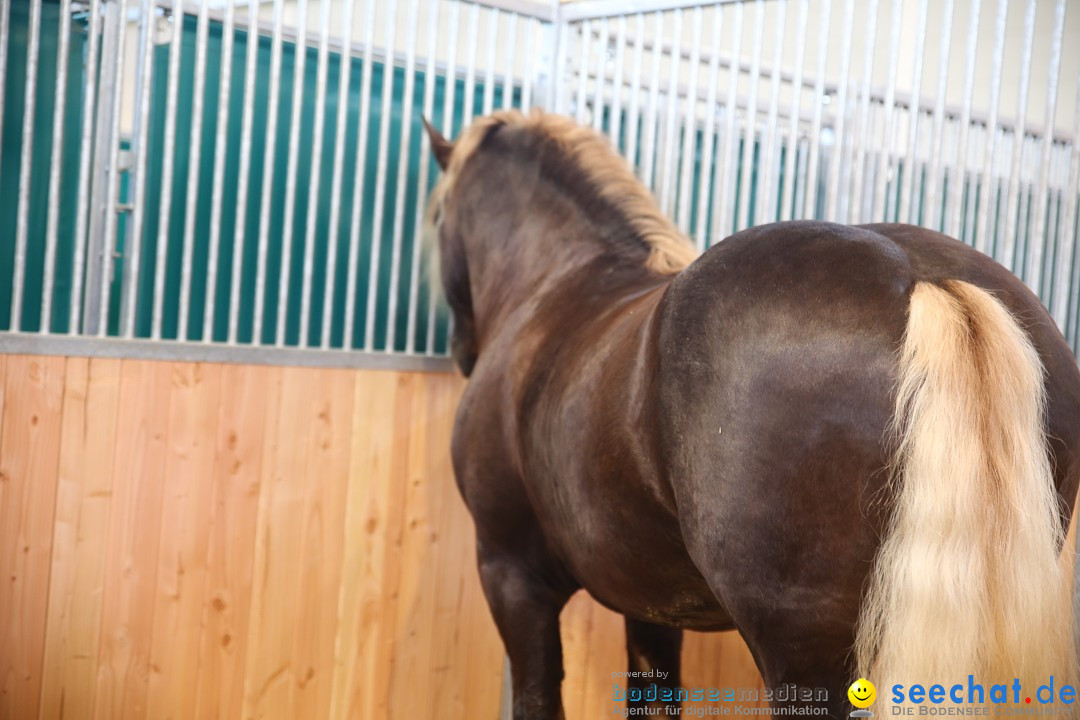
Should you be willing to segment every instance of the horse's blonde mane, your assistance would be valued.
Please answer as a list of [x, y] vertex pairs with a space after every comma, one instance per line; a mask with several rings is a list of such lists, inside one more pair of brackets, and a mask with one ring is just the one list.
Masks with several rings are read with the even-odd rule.
[[500, 125], [540, 133], [559, 150], [566, 162], [578, 168], [599, 199], [614, 209], [625, 221], [632, 234], [650, 250], [645, 266], [657, 274], [672, 275], [679, 272], [695, 259], [697, 254], [692, 244], [658, 208], [652, 195], [637, 179], [626, 162], [614, 149], [606, 137], [565, 117], [534, 110], [527, 115], [515, 110], [505, 110], [479, 118], [468, 127], [455, 142], [447, 168], [432, 194], [431, 206], [436, 212], [452, 187], [465, 164], [476, 151], [491, 129]]

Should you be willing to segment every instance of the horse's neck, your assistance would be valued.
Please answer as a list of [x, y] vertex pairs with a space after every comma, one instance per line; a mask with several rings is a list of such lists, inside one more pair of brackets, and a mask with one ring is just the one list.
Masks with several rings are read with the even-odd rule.
[[[520, 309], [545, 307], [550, 310], [553, 303], [568, 312], [600, 312], [605, 305], [618, 302], [625, 295], [636, 294], [657, 284], [657, 278], [640, 263], [621, 257], [617, 249], [598, 236], [596, 228], [580, 219], [576, 212], [559, 214], [545, 213], [515, 226], [508, 236], [484, 238], [484, 245], [493, 250], [479, 252], [480, 262], [470, 267], [475, 314], [481, 332], [496, 331], [506, 317]], [[498, 223], [494, 223], [491, 232], [497, 232]]]

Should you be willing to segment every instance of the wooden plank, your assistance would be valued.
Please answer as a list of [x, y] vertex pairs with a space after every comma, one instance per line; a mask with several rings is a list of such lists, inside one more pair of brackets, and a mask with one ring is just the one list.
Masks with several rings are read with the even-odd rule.
[[426, 660], [432, 653], [431, 629], [433, 610], [432, 582], [435, 578], [431, 538], [441, 496], [433, 487], [429, 458], [434, 445], [439, 444], [434, 407], [434, 383], [427, 377], [418, 377], [411, 395], [410, 426], [408, 452], [398, 460], [404, 463], [405, 478], [404, 519], [401, 543], [401, 569], [395, 601], [394, 650], [390, 658], [391, 668], [389, 697], [391, 718], [433, 717], [427, 705], [428, 694], [414, 692], [416, 678], [426, 677]]
[[9, 356], [6, 363], [3, 431], [0, 440], [0, 579], [0, 673], [0, 717], [32, 718], [38, 715], [46, 629], [46, 618], [59, 453], [65, 359], [59, 357]]
[[6, 376], [7, 360], [10, 356], [5, 354], [0, 354], [0, 436], [2, 436], [3, 428], [3, 421], [5, 413], [5, 388], [6, 384], [5, 380]]
[[[434, 510], [430, 525], [431, 563], [429, 586], [430, 606], [419, 619], [431, 624], [422, 630], [430, 639], [426, 664], [422, 671], [429, 680], [431, 692], [424, 695], [425, 706], [417, 710], [425, 717], [442, 717], [454, 720], [465, 720], [473, 716], [465, 711], [463, 690], [469, 670], [480, 671], [480, 658], [466, 658], [463, 651], [465, 634], [461, 630], [469, 612], [461, 606], [465, 581], [478, 582], [475, 571], [475, 548], [471, 541], [471, 521], [454, 482], [450, 457], [450, 438], [456, 406], [464, 383], [454, 375], [429, 375], [427, 398], [429, 431], [425, 449], [425, 465], [430, 495], [430, 505]], [[501, 644], [492, 625], [485, 636], [501, 655]], [[487, 614], [486, 603], [471, 611]]]
[[333, 678], [335, 637], [337, 626], [337, 596], [341, 581], [345, 534], [345, 500], [348, 486], [355, 373], [344, 370], [307, 370], [313, 392], [307, 398], [303, 420], [311, 433], [305, 472], [300, 480], [304, 482], [301, 532], [295, 541], [300, 557], [297, 612], [292, 620], [293, 640], [292, 660], [295, 670], [285, 717], [325, 718], [329, 716]]
[[122, 361], [114, 359], [67, 358], [64, 391], [59, 476], [49, 595], [46, 649], [41, 700], [40, 718], [89, 717], [93, 712], [112, 496], [112, 482]]
[[167, 452], [161, 480], [163, 484], [153, 612], [153, 623], [147, 708], [149, 717], [195, 717], [196, 688], [199, 671], [200, 628], [202, 623], [210, 519], [213, 500], [214, 441], [219, 410], [222, 365], [195, 363], [171, 363]]
[[396, 628], [401, 577], [405, 558], [402, 547], [405, 523], [406, 490], [408, 485], [408, 455], [415, 421], [413, 397], [423, 382], [421, 375], [396, 374], [396, 394], [392, 403], [392, 429], [388, 445], [375, 451], [390, 453], [385, 459], [384, 472], [373, 474], [379, 484], [368, 508], [367, 527], [375, 527], [376, 541], [373, 545], [364, 575], [373, 581], [371, 589], [379, 591], [377, 595], [370, 594], [365, 605], [365, 621], [361, 625], [361, 648], [367, 650], [360, 669], [375, 690], [369, 697], [361, 716], [395, 718], [396, 699], [392, 694], [393, 658], [400, 649], [401, 639], [396, 636]]
[[290, 686], [297, 678], [292, 656], [293, 624], [299, 601], [297, 587], [302, 559], [296, 548], [303, 531], [304, 481], [308, 444], [312, 442], [312, 432], [306, 413], [310, 399], [317, 391], [316, 375], [294, 368], [280, 368], [271, 384], [271, 407], [267, 419], [256, 537], [253, 590], [245, 671], [244, 717], [272, 717], [283, 715], [289, 699]]
[[113, 502], [102, 605], [101, 636], [94, 716], [103, 718], [140, 717], [146, 715], [153, 627], [153, 612], [157, 574], [164, 473], [168, 455], [167, 442], [172, 364], [125, 359], [122, 363], [113, 478]]
[[338, 596], [338, 627], [330, 717], [377, 717], [373, 708], [379, 703], [385, 709], [388, 691], [385, 674], [377, 677], [374, 670], [382, 660], [379, 625], [393, 620], [382, 615], [383, 599], [393, 591], [393, 568], [387, 565], [387, 549], [400, 536], [402, 483], [395, 483], [393, 467], [396, 450], [394, 440], [397, 429], [405, 430], [399, 400], [404, 395], [399, 374], [380, 372], [359, 372], [355, 378], [348, 494], [346, 499], [345, 538], [342, 579]]
[[213, 471], [214, 493], [208, 537], [209, 544], [204, 602], [196, 718], [241, 718], [246, 650], [249, 639], [249, 618], [267, 399], [267, 384], [271, 374], [279, 371], [261, 366], [228, 365], [222, 368], [220, 406], [215, 443], [216, 453]]

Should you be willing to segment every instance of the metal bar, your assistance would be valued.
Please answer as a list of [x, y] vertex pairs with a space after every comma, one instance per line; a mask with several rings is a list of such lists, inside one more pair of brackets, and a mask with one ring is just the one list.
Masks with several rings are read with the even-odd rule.
[[344, 334], [344, 349], [353, 349], [353, 330], [355, 322], [357, 263], [360, 240], [360, 228], [366, 176], [366, 162], [370, 120], [371, 90], [373, 67], [372, 52], [374, 40], [375, 0], [367, 0], [364, 25], [365, 29], [363, 67], [361, 93], [361, 110], [359, 122], [357, 153], [354, 169], [356, 180], [354, 188], [350, 228], [350, 239], [346, 285], [346, 300]]
[[[595, 90], [593, 96], [592, 127], [598, 132], [602, 131], [605, 87], [606, 83], [606, 73], [607, 51], [609, 35], [608, 21], [605, 17], [601, 22], [600, 34], [598, 39], [597, 68]], [[584, 66], [587, 70], [588, 64], [586, 60]]]
[[1008, 0], [998, 0], [995, 28], [995, 39], [990, 82], [990, 99], [989, 103], [990, 117], [986, 125], [989, 136], [989, 152], [984, 153], [984, 162], [980, 186], [982, 198], [980, 202], [975, 241], [975, 248], [985, 253], [991, 246], [986, 235], [991, 203], [989, 197], [993, 178], [992, 174], [996, 164], [998, 125], [997, 120], [1000, 102], [1000, 93]]
[[[394, 78], [394, 64], [387, 61], [383, 69], [381, 108], [375, 191], [375, 203], [373, 213], [373, 225], [367, 297], [364, 349], [371, 351], [374, 347], [374, 337], [380, 268], [383, 217], [385, 212], [387, 167]], [[385, 43], [390, 57], [393, 53], [396, 25], [396, 3], [391, 3], [387, 10]], [[471, 35], [473, 40], [470, 50], [470, 83], [475, 81], [475, 60], [476, 56], [475, 27], [476, 23], [472, 23]]]
[[[998, 116], [1001, 94], [1001, 67], [1005, 42], [1005, 22], [1009, 9], [1009, 0], [998, 0], [998, 10], [994, 33], [994, 57], [991, 61], [990, 78], [990, 117], [986, 124], [987, 131], [990, 137], [989, 152], [984, 154], [982, 181], [980, 183], [983, 197], [978, 208], [978, 220], [975, 232], [975, 248], [986, 254], [992, 245], [986, 235], [990, 209], [990, 187], [994, 179], [994, 169], [997, 165]], [[993, 235], [997, 236], [996, 228]]]
[[139, 54], [136, 72], [137, 85], [136, 94], [136, 138], [133, 149], [136, 164], [131, 183], [134, 187], [131, 203], [133, 209], [129, 243], [130, 249], [124, 268], [120, 312], [120, 334], [125, 337], [133, 337], [137, 304], [139, 275], [141, 270], [141, 255], [147, 200], [145, 192], [148, 151], [148, 139], [151, 86], [150, 82], [153, 72], [153, 40], [156, 5], [155, 0], [143, 0], [142, 6], [139, 42]]
[[265, 157], [263, 169], [256, 276], [252, 343], [263, 344], [263, 333], [266, 287], [266, 267], [268, 254], [270, 214], [273, 203], [273, 190], [275, 170], [278, 122], [281, 109], [280, 89], [282, 54], [282, 28], [283, 0], [274, 0], [274, 22], [271, 49], [270, 87], [267, 108], [267, 123]]
[[[75, 334], [80, 331], [86, 243], [87, 243], [89, 198], [90, 194], [89, 176], [92, 153], [92, 141], [97, 90], [98, 51], [100, 30], [100, 0], [90, 0], [88, 44], [83, 70], [85, 84], [81, 130], [78, 186], [72, 284], [72, 292], [70, 300], [68, 333]], [[5, 19], [5, 28], [0, 45], [0, 58], [6, 59], [7, 25]], [[8, 10], [8, 3], [1, 3], [5, 17]], [[3, 78], [0, 72], [0, 88], [3, 88]], [[3, 115], [0, 111], [0, 122]]]
[[[968, 193], [966, 202], [964, 224], [965, 242], [974, 247], [976, 240], [976, 194], [979, 184], [978, 173], [972, 172], [967, 181]], [[971, 163], [971, 154], [977, 148], [987, 146], [985, 139], [988, 135], [985, 128], [980, 128], [983, 143], [970, 143], [966, 154], [968, 162]], [[994, 143], [992, 137], [988, 144]], [[983, 203], [987, 202], [984, 197]]]
[[172, 27], [169, 56], [162, 169], [162, 182], [159, 209], [159, 221], [153, 290], [152, 337], [159, 340], [162, 336], [163, 306], [165, 290], [165, 275], [168, 250], [174, 177], [174, 167], [179, 75], [182, 48], [183, 0], [175, 0], [171, 17]]
[[[909, 103], [908, 133], [905, 170], [901, 190], [899, 217], [901, 222], [911, 222], [911, 205], [917, 171], [917, 148], [920, 113], [919, 102]], [[925, 48], [928, 0], [920, 0], [917, 25], [915, 61], [912, 98], [920, 98], [921, 86]]]
[[155, 0], [144, 0], [140, 12], [139, 45], [136, 72], [135, 115], [135, 141], [131, 149], [135, 159], [135, 166], [130, 183], [133, 189], [130, 201], [132, 216], [130, 235], [121, 289], [119, 332], [124, 337], [134, 336], [135, 312], [137, 307], [138, 283], [141, 266], [141, 255], [146, 209], [145, 189], [148, 148], [148, 133], [153, 53], [154, 22], [157, 8]]
[[[455, 117], [456, 67], [458, 29], [460, 3], [452, 2], [450, 6], [451, 14], [448, 35], [449, 39], [448, 60], [448, 68], [446, 76], [447, 88], [444, 99], [442, 126], [442, 134], [447, 137], [452, 137]], [[437, 306], [438, 294], [432, 287], [429, 296], [426, 336], [426, 353], [430, 355], [434, 354], [436, 325], [438, 320]]]
[[797, 166], [797, 175], [803, 179], [802, 183], [797, 181], [794, 196], [794, 208], [799, 209], [805, 207], [808, 182], [808, 167], [809, 145], [809, 138], [803, 143], [805, 146], [800, 153], [798, 146], [800, 144], [796, 142]]
[[938, 208], [938, 186], [942, 168], [941, 160], [945, 153], [944, 136], [944, 108], [947, 86], [951, 47], [954, 0], [945, 0], [944, 21], [941, 33], [941, 43], [939, 53], [937, 92], [934, 109], [930, 151], [925, 196], [925, 202], [928, 209], [923, 224], [934, 229], [943, 229]]
[[[1028, 271], [1026, 281], [1032, 291], [1041, 297], [1043, 248], [1047, 241], [1045, 233], [1047, 202], [1048, 180], [1053, 142], [1052, 133], [1048, 131], [1043, 134], [1036, 195], [1034, 226], [1028, 249], [1027, 263]], [[1055, 117], [1060, 69], [1065, 10], [1065, 0], [1058, 0], [1055, 8], [1051, 56], [1047, 83], [1046, 126], [1052, 127]]]
[[[418, 19], [418, 0], [409, 0], [409, 11], [407, 23], [407, 64], [405, 70], [405, 82], [401, 126], [401, 135], [395, 195], [394, 220], [392, 240], [390, 285], [388, 302], [386, 351], [393, 351], [395, 346], [400, 278], [401, 247], [404, 225], [406, 183], [409, 173], [409, 156], [411, 135], [413, 102], [415, 82], [416, 30]], [[489, 57], [489, 62], [493, 65], [494, 49], [491, 45], [492, 53]], [[495, 19], [489, 22], [495, 27]]]
[[655, 11], [660, 12], [681, 9], [691, 9], [698, 6], [740, 3], [746, 0], [576, 0], [568, 4], [564, 12], [564, 19], [571, 21], [593, 20], [630, 13]]
[[786, 17], [787, 1], [777, 4], [778, 19], [776, 19], [777, 33], [772, 64], [773, 71], [771, 81], [769, 107], [765, 131], [762, 143], [763, 149], [759, 175], [761, 191], [761, 200], [756, 211], [756, 224], [763, 224], [775, 208], [777, 191], [774, 187], [773, 176], [774, 155], [777, 142], [776, 133], [780, 86], [780, 75], [778, 71], [782, 63], [782, 56], [786, 26]]
[[[802, 85], [807, 32], [802, 31], [807, 28], [808, 0], [799, 0], [799, 13], [797, 25], [795, 59], [795, 73], [793, 83], [793, 106], [790, 115], [789, 138], [789, 147], [785, 159], [785, 165], [781, 191], [781, 220], [791, 220], [793, 211], [793, 195], [795, 184], [796, 159], [799, 141], [799, 122], [803, 92]], [[875, 15], [877, 0], [872, 0]]]
[[552, 27], [551, 33], [554, 39], [554, 48], [547, 89], [547, 102], [549, 107], [559, 114], [567, 114], [566, 104], [568, 100], [566, 92], [561, 92], [565, 84], [563, 76], [566, 66], [566, 57], [570, 28], [569, 23], [562, 21], [563, 10], [561, 1], [553, 0], [556, 16], [556, 21]]
[[654, 34], [655, 38], [650, 76], [648, 117], [643, 147], [644, 156], [642, 164], [642, 180], [649, 189], [653, 190], [653, 172], [655, 165], [657, 127], [656, 126], [659, 98], [660, 71], [663, 52], [662, 44], [664, 19], [663, 13], [655, 13], [654, 18]]
[[[310, 321], [312, 286], [314, 270], [314, 253], [317, 240], [317, 224], [324, 139], [325, 111], [327, 89], [328, 55], [328, 40], [330, 28], [330, 18], [331, 0], [320, 0], [320, 43], [317, 58], [316, 93], [311, 170], [309, 176], [308, 199], [304, 239], [304, 251], [302, 271], [300, 323], [298, 344], [302, 346], [317, 345], [320, 341], [310, 342]], [[324, 314], [330, 310], [330, 306], [324, 306]]]
[[814, 95], [814, 110], [810, 137], [805, 199], [806, 205], [803, 209], [803, 218], [815, 218], [817, 213], [818, 179], [818, 172], [824, 91], [823, 86], [826, 69], [828, 41], [831, 14], [832, 0], [826, 0], [819, 27], [819, 38]]
[[[51, 148], [46, 233], [46, 247], [42, 288], [40, 332], [47, 333], [51, 331], [55, 265], [60, 198], [61, 164], [64, 136], [64, 123], [68, 81], [67, 72], [69, 59], [70, 37], [71, 0], [60, 0], [60, 32], [57, 54], [57, 73], [55, 86], [56, 102], [54, 109]], [[0, 94], [4, 94], [4, 85], [0, 80]]]
[[[415, 338], [418, 319], [418, 305], [420, 280], [419, 269], [422, 260], [421, 253], [424, 244], [421, 240], [425, 209], [425, 203], [421, 200], [427, 197], [428, 192], [431, 149], [427, 133], [420, 132], [420, 153], [412, 249], [405, 352], [409, 354], [415, 353]], [[435, 71], [440, 4], [437, 0], [429, 4], [428, 13], [426, 61], [424, 76], [423, 117], [429, 121], [433, 121], [434, 103], [434, 93], [437, 79]], [[430, 286], [429, 294], [433, 296], [436, 288]], [[526, 22], [531, 27], [531, 19]]]
[[[1063, 276], [1068, 276], [1072, 268], [1068, 256], [1064, 256], [1065, 234], [1065, 191], [1069, 184], [1069, 154], [1065, 148], [1059, 148], [1052, 154], [1051, 165], [1054, 169], [1054, 180], [1050, 190], [1049, 209], [1050, 217], [1046, 235], [1054, 241], [1045, 256], [1042, 271], [1047, 294], [1047, 308], [1052, 310], [1057, 300], [1056, 291]], [[1065, 322], [1056, 324], [1065, 335]]]
[[684, 233], [689, 233], [691, 201], [693, 195], [692, 172], [694, 168], [697, 130], [697, 94], [703, 14], [702, 8], [698, 7], [693, 10], [692, 42], [693, 46], [690, 64], [689, 85], [691, 92], [686, 93], [685, 104], [685, 113], [683, 125], [683, 147], [681, 155], [681, 176], [678, 187], [678, 225]]
[[455, 372], [453, 362], [448, 357], [409, 356], [397, 354], [287, 347], [253, 347], [214, 343], [163, 341], [140, 339], [78, 337], [0, 332], [0, 346], [5, 352], [16, 353], [185, 362], [203, 362], [306, 367], [345, 368], [451, 373]]
[[[464, 92], [463, 128], [470, 124], [475, 114], [475, 81], [477, 54], [477, 39], [479, 19], [479, 6], [471, 5], [468, 19], [467, 52], [468, 54]], [[391, 3], [390, 8], [395, 8], [396, 4]]]
[[[5, 101], [7, 85], [7, 61], [10, 31], [10, 2], [0, 2], [0, 138], [2, 138], [5, 113]], [[92, 29], [96, 21], [96, 0], [91, 0], [89, 8]], [[91, 39], [90, 47], [95, 47], [95, 40]], [[91, 82], [89, 70], [85, 75]], [[2, 142], [0, 142], [0, 151], [2, 151]]]
[[[669, 85], [667, 99], [667, 120], [665, 128], [664, 140], [663, 173], [661, 180], [660, 195], [660, 202], [663, 213], [670, 215], [673, 209], [676, 189], [673, 185], [674, 170], [677, 164], [676, 150], [678, 94], [679, 56], [672, 54], [670, 58], [669, 75]], [[681, 41], [682, 35], [682, 10], [674, 10], [674, 31], [673, 36], [677, 42]]]
[[887, 219], [886, 198], [886, 189], [893, 153], [893, 138], [895, 131], [895, 93], [903, 0], [893, 0], [892, 15], [889, 26], [891, 30], [890, 34], [886, 93], [883, 107], [885, 112], [884, 125], [883, 150], [875, 177], [874, 194], [870, 209], [870, 221], [878, 220], [879, 216], [874, 214], [880, 209], [882, 222]]
[[[235, 0], [227, 0], [225, 21], [222, 30], [221, 72], [218, 93], [218, 110], [215, 127], [214, 158], [210, 230], [210, 239], [208, 251], [207, 281], [202, 332], [202, 340], [213, 341], [214, 320], [216, 305], [216, 291], [220, 249], [225, 162], [227, 153], [229, 108], [231, 97], [235, 26]], [[243, 224], [243, 217], [237, 217], [237, 223]]]
[[713, 167], [716, 133], [715, 123], [717, 112], [717, 92], [719, 69], [719, 55], [718, 51], [721, 39], [722, 23], [722, 15], [720, 7], [714, 7], [711, 40], [712, 53], [708, 68], [708, 77], [707, 81], [708, 93], [705, 106], [705, 117], [700, 172], [698, 184], [698, 204], [695, 229], [695, 244], [699, 252], [705, 250], [709, 221], [715, 211], [708, 203], [711, 196]]
[[634, 48], [632, 64], [630, 98], [630, 102], [626, 127], [626, 157], [631, 166], [635, 168], [639, 167], [638, 153], [640, 126], [640, 100], [643, 57], [644, 16], [638, 12], [635, 16], [636, 33], [634, 39]]
[[205, 94], [205, 75], [208, 32], [207, 0], [201, 0], [198, 15], [196, 46], [196, 62], [194, 96], [192, 100], [192, 124], [190, 136], [188, 173], [184, 227], [181, 291], [179, 313], [178, 338], [189, 339], [189, 322], [192, 274], [201, 164], [203, 113]]
[[736, 218], [736, 229], [740, 230], [750, 226], [752, 220], [750, 212], [751, 200], [751, 180], [754, 162], [754, 154], [757, 131], [757, 109], [758, 87], [760, 83], [761, 56], [764, 25], [764, 0], [755, 0], [755, 24], [748, 104], [746, 118], [746, 130], [739, 170], [741, 174], [738, 192], [738, 210]]
[[609, 133], [614, 146], [618, 149], [622, 147], [621, 137], [622, 123], [622, 112], [626, 36], [626, 16], [619, 16], [616, 25], [616, 41], [614, 81], [614, 94], [612, 108], [610, 116]]
[[506, 19], [506, 34], [504, 44], [504, 58], [503, 75], [504, 81], [502, 91], [501, 105], [502, 109], [508, 109], [513, 107], [513, 100], [515, 85], [516, 47], [516, 32], [520, 17], [514, 13], [509, 13]]
[[[284, 213], [282, 235], [281, 266], [279, 277], [279, 294], [274, 341], [279, 348], [285, 344], [286, 324], [289, 305], [297, 186], [297, 171], [300, 129], [304, 99], [307, 45], [295, 45], [294, 50], [294, 65], [292, 85]], [[297, 0], [298, 32], [302, 36], [306, 33], [307, 15], [307, 0]], [[386, 67], [394, 67], [389, 62]], [[391, 84], [387, 90], [393, 90]]]
[[29, 225], [29, 205], [34, 143], [34, 126], [40, 46], [40, 36], [42, 0], [32, 0], [30, 8], [29, 33], [26, 67], [26, 80], [24, 90], [24, 108], [21, 143], [16, 228], [16, 237], [10, 323], [10, 328], [16, 331], [21, 330], [24, 286], [26, 268]]
[[118, 8], [119, 18], [117, 45], [117, 60], [114, 70], [114, 91], [111, 96], [112, 105], [108, 145], [108, 178], [107, 197], [105, 207], [104, 243], [102, 247], [101, 289], [97, 332], [99, 336], [107, 336], [113, 263], [117, 236], [119, 181], [120, 172], [119, 163], [120, 121], [121, 105], [125, 59], [125, 26], [127, 14], [127, 0], [119, 0]]
[[[255, 86], [256, 79], [259, 38], [255, 23], [249, 22], [246, 38], [245, 76], [241, 128], [241, 142], [236, 215], [237, 221], [234, 235], [233, 256], [230, 291], [228, 343], [237, 343], [242, 277], [242, 268], [246, 238], [247, 210], [250, 180]], [[249, 6], [249, 14], [257, 13], [257, 6]]]
[[1009, 225], [1014, 225], [1016, 234], [1014, 249], [1014, 273], [1019, 277], [1024, 278], [1026, 274], [1024, 263], [1026, 259], [1026, 249], [1029, 239], [1031, 226], [1029, 216], [1031, 201], [1030, 181], [1028, 177], [1028, 170], [1032, 167], [1033, 161], [1031, 157], [1032, 144], [1025, 135], [1021, 140], [1023, 148], [1020, 170], [1017, 214], [1015, 222], [1010, 221]]
[[497, 40], [499, 19], [497, 10], [490, 10], [487, 14], [487, 43], [485, 51], [485, 69], [483, 103], [483, 115], [490, 115], [494, 108], [494, 95], [495, 77], [494, 70], [497, 45]]
[[578, 124], [584, 124], [585, 116], [587, 81], [587, 69], [589, 52], [588, 47], [591, 35], [588, 31], [589, 21], [586, 21], [581, 33], [580, 47], [578, 53], [579, 64], [578, 69], [578, 80], [577, 93], [574, 111], [575, 119]]
[[846, 142], [845, 126], [848, 109], [848, 91], [850, 79], [850, 67], [853, 25], [853, 0], [847, 0], [845, 7], [841, 59], [841, 79], [838, 93], [833, 130], [833, 147], [830, 153], [826, 199], [825, 219], [839, 222], [838, 207], [838, 194], [841, 174], [843, 170], [841, 163], [845, 145], [850, 146], [850, 142]]
[[869, 130], [871, 125], [870, 108], [871, 87], [873, 75], [873, 67], [876, 45], [878, 8], [879, 4], [878, 0], [871, 0], [864, 40], [864, 49], [862, 81], [859, 97], [858, 124], [855, 130], [852, 144], [853, 160], [851, 164], [852, 180], [850, 188], [851, 198], [848, 208], [848, 221], [856, 223], [861, 221], [862, 209], [863, 183], [867, 158], [867, 146], [869, 142]]
[[[536, 55], [535, 40], [537, 32], [537, 21], [533, 18], [528, 18], [526, 22], [525, 69], [521, 98], [521, 111], [528, 113], [532, 106], [533, 80], [537, 71], [536, 64]], [[434, 71], [434, 63], [431, 70]]]
[[[1072, 260], [1075, 250], [1077, 203], [1077, 198], [1080, 191], [1080, 141], [1074, 140], [1069, 149], [1069, 177], [1066, 189], [1061, 257], [1066, 258], [1070, 272], [1064, 272], [1064, 262], [1060, 266], [1062, 270], [1056, 279], [1052, 313], [1059, 326], [1064, 329], [1068, 323], [1070, 308], [1074, 315], [1080, 315], [1078, 305], [1069, 302], [1072, 289], [1080, 286], [1076, 268]], [[1075, 107], [1073, 117], [1073, 138], [1080, 138], [1080, 75], [1076, 83]], [[1077, 339], [1074, 334], [1073, 341]]]
[[324, 350], [329, 348], [332, 329], [337, 260], [340, 242], [340, 223], [341, 197], [344, 167], [344, 151], [349, 105], [349, 85], [351, 76], [353, 19], [356, 0], [345, 0], [344, 15], [342, 27], [347, 43], [346, 50], [340, 54], [339, 78], [332, 175], [330, 215], [328, 225], [328, 241], [322, 323], [319, 346]]
[[[901, 186], [900, 203], [900, 222], [913, 222], [912, 213], [912, 195], [915, 189], [915, 179], [917, 175], [919, 123], [919, 105], [917, 101], [908, 105], [907, 132], [907, 164]], [[927, 10], [928, 0], [920, 0], [919, 5], [918, 27], [916, 35], [915, 65], [913, 98], [919, 97], [922, 85], [922, 56], [926, 54], [927, 34]]]
[[959, 137], [957, 145], [957, 162], [955, 168], [956, 181], [951, 184], [949, 204], [949, 221], [943, 229], [945, 233], [958, 238], [961, 233], [961, 209], [962, 193], [966, 180], [969, 151], [972, 99], [974, 88], [975, 65], [978, 42], [978, 29], [981, 6], [981, 0], [971, 0], [967, 38], [967, 51], [965, 65], [963, 104], [959, 125]]
[[467, 0], [469, 2], [486, 8], [508, 12], [545, 22], [553, 22], [555, 13], [550, 2], [539, 0]]
[[1031, 56], [1033, 48], [1034, 24], [1037, 0], [1028, 0], [1025, 16], [1024, 35], [1017, 100], [1017, 129], [1014, 133], [1015, 143], [1013, 147], [1011, 168], [1009, 174], [1009, 186], [1006, 210], [1005, 236], [1002, 252], [998, 259], [1015, 273], [1019, 270], [1016, 254], [1016, 239], [1019, 185], [1022, 168], [1028, 93], [1030, 77]]
[[[716, 185], [716, 193], [712, 205], [718, 219], [713, 230], [713, 244], [725, 237], [731, 230], [728, 209], [733, 202], [729, 188], [733, 172], [732, 161], [737, 143], [736, 104], [739, 73], [739, 63], [732, 63], [729, 68], [728, 91], [724, 108], [725, 124], [724, 143], [721, 162], [717, 170], [721, 180]], [[734, 57], [741, 57], [741, 47], [743, 19], [743, 4], [738, 2], [735, 6], [734, 18], [731, 24], [734, 44], [732, 53]]]
[[1003, 144], [1003, 151], [997, 162], [994, 172], [996, 179], [994, 214], [994, 226], [991, 234], [988, 252], [993, 256], [1000, 256], [1002, 244], [1001, 240], [1004, 232], [1004, 219], [1006, 211], [1006, 203], [1001, 200], [1007, 197], [1008, 175], [1007, 169], [1010, 161], [1012, 148], [1016, 141], [1015, 132], [1006, 139], [1006, 133], [1002, 130], [1000, 140]]

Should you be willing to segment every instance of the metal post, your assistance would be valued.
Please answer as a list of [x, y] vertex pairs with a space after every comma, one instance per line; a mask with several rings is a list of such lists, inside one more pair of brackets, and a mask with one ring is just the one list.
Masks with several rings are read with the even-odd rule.
[[133, 212], [129, 237], [129, 252], [125, 263], [121, 297], [120, 334], [124, 337], [130, 338], [134, 336], [135, 322], [141, 265], [141, 255], [147, 200], [145, 192], [147, 168], [150, 109], [150, 82], [153, 72], [153, 56], [156, 15], [156, 0], [142, 0], [138, 63], [136, 73], [136, 107], [135, 140], [132, 150], [135, 158], [132, 199]]
[[[206, 295], [202, 332], [202, 340], [208, 342], [213, 340], [214, 321], [217, 294], [216, 290], [220, 249], [225, 162], [227, 153], [229, 107], [231, 99], [234, 44], [235, 0], [227, 0], [225, 20], [222, 31], [222, 48], [218, 108], [214, 149], [214, 163], [212, 185], [212, 198], [210, 240], [208, 255]], [[242, 226], [244, 219], [237, 215], [236, 223]]]
[[[1044, 247], [1052, 236], [1045, 233], [1046, 226], [1047, 196], [1055, 118], [1065, 12], [1065, 0], [1058, 0], [1055, 7], [1053, 34], [1051, 44], [1051, 56], [1047, 84], [1047, 99], [1039, 169], [1034, 216], [1034, 224], [1028, 246], [1026, 282], [1034, 293], [1041, 296], [1042, 280], [1042, 264]], [[1074, 136], [1073, 143], [1078, 140]]]
[[[63, 153], [65, 110], [68, 80], [67, 73], [69, 59], [71, 7], [70, 0], [60, 0], [60, 34], [57, 56], [56, 103], [54, 111], [51, 148], [46, 235], [46, 248], [41, 303], [40, 333], [51, 332], [57, 237], [60, 199], [61, 169], [61, 158]], [[4, 94], [4, 84], [0, 77], [0, 95]]]
[[30, 23], [27, 55], [23, 121], [22, 130], [16, 228], [16, 240], [10, 323], [12, 331], [21, 331], [25, 272], [26, 268], [29, 225], [28, 217], [29, 211], [31, 175], [33, 161], [34, 127], [40, 47], [42, 0], [32, 0], [30, 8]]

